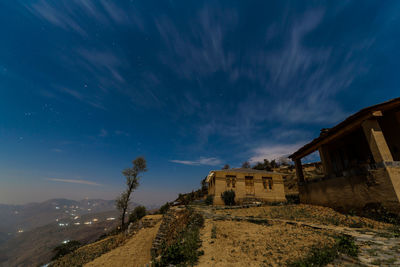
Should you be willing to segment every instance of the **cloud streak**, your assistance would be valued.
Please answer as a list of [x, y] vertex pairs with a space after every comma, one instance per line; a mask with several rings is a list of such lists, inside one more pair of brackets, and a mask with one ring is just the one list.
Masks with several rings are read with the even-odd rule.
[[250, 157], [249, 162], [253, 164], [257, 163], [258, 162], [263, 162], [264, 159], [273, 160], [279, 159], [281, 157], [286, 157], [290, 155], [290, 154], [294, 152], [307, 142], [297, 142], [299, 143], [291, 144], [270, 144], [255, 148], [252, 152], [253, 155]]
[[169, 161], [175, 163], [180, 164], [194, 166], [206, 165], [211, 166], [215, 166], [223, 164], [221, 163], [223, 162], [219, 159], [214, 157], [205, 158], [207, 157], [201, 157], [197, 160], [191, 160], [193, 161], [187, 160], [171, 160]]
[[67, 183], [80, 184], [96, 186], [102, 186], [101, 184], [94, 182], [86, 180], [76, 179], [71, 179], [53, 178], [46, 178], [45, 180], [49, 181], [58, 182]]
[[124, 26], [129, 27], [134, 27], [143, 32], [145, 28], [143, 19], [141, 18], [140, 14], [132, 4], [127, 6], [119, 6], [114, 3], [114, 1], [104, 0], [100, 1], [84, 0], [62, 0], [54, 2], [49, 2], [42, 0], [32, 4], [24, 3], [24, 6], [35, 16], [46, 21], [51, 24], [64, 30], [76, 33], [83, 37], [88, 37], [91, 33], [88, 21], [104, 26], [108, 28], [112, 28]]

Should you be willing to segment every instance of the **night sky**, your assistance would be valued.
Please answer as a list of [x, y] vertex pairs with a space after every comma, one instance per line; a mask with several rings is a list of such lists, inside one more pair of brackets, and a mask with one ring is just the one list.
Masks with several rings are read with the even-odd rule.
[[142, 155], [147, 159], [149, 171], [144, 175], [132, 201], [148, 204], [160, 204], [175, 197], [177, 193], [195, 190], [211, 169], [220, 169], [225, 162], [236, 168], [246, 159], [253, 163], [264, 158], [272, 159], [292, 152], [318, 135], [320, 129], [330, 127], [362, 108], [400, 96], [400, 1], [154, 1], [58, 0], [50, 1], [6, 0], [0, 2], [0, 203], [24, 203], [58, 197], [81, 199], [85, 197], [112, 199], [123, 189], [124, 181], [121, 170], [131, 166], [131, 160]]

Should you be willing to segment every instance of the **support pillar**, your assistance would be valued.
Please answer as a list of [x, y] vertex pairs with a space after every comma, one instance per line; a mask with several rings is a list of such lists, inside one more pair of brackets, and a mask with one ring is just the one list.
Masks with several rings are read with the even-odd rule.
[[322, 145], [324, 146], [319, 147], [318, 151], [319, 151], [320, 158], [323, 166], [324, 173], [327, 177], [328, 176], [332, 173], [333, 173], [333, 167], [332, 169], [331, 159], [326, 145]]
[[370, 119], [362, 122], [362, 127], [368, 142], [371, 151], [373, 156], [376, 163], [379, 163], [387, 161], [393, 161], [393, 158], [386, 141], [377, 119]]
[[295, 162], [296, 175], [298, 180], [299, 185], [305, 183], [305, 182], [302, 166], [301, 159], [296, 159]]

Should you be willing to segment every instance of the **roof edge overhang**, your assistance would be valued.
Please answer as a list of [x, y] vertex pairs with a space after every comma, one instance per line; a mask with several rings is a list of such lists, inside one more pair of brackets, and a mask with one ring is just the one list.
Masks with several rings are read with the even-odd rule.
[[340, 136], [344, 134], [352, 131], [359, 127], [363, 121], [367, 120], [374, 117], [381, 117], [385, 111], [395, 108], [400, 106], [400, 98], [396, 98], [373, 106], [365, 108], [354, 114], [332, 128], [328, 130], [328, 132], [324, 134], [319, 136], [309, 143], [305, 145], [288, 157], [293, 160], [297, 160], [302, 158], [312, 153], [318, 149], [322, 145], [326, 144]]
[[214, 171], [210, 171], [210, 172], [207, 177], [206, 179], [206, 183], [209, 183], [211, 179], [215, 174], [215, 172]]

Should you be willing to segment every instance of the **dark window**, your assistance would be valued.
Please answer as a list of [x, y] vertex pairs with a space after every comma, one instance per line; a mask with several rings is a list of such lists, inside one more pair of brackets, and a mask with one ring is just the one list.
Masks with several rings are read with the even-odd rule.
[[262, 177], [263, 185], [264, 189], [267, 189], [272, 190], [273, 186], [273, 182], [272, 177]]
[[226, 175], [226, 181], [227, 187], [230, 187], [235, 188], [236, 182], [236, 176], [232, 175]]

